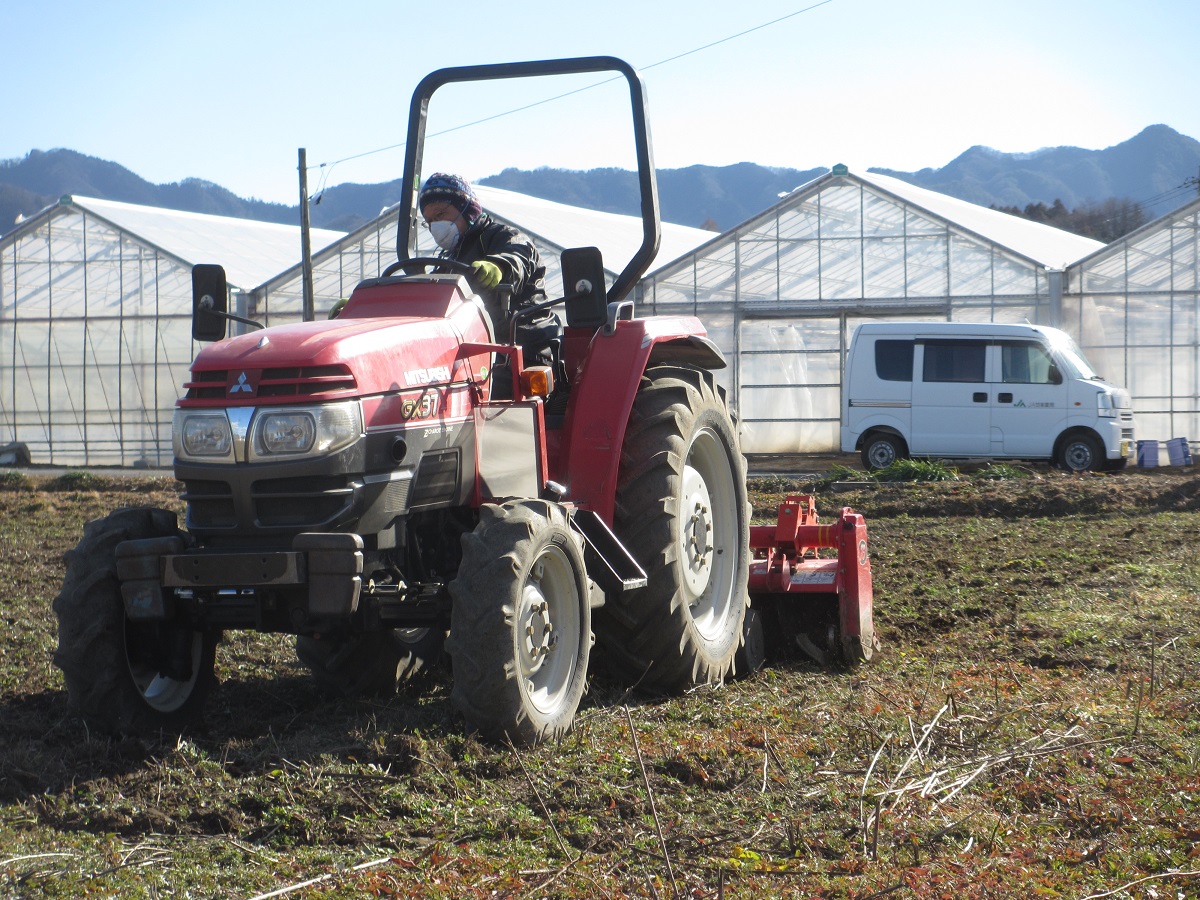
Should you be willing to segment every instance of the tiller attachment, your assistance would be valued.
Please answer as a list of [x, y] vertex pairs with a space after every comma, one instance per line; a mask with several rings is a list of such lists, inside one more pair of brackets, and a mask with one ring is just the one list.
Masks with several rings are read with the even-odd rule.
[[872, 579], [866, 525], [863, 516], [845, 506], [836, 522], [819, 523], [813, 495], [787, 496], [779, 506], [777, 524], [750, 527], [750, 542], [753, 553], [749, 574], [749, 589], [753, 608], [757, 608], [769, 619], [764, 625], [768, 646], [778, 634], [773, 626], [821, 664], [830, 664], [839, 657], [847, 664], [853, 665], [870, 660], [877, 646], [872, 619]]

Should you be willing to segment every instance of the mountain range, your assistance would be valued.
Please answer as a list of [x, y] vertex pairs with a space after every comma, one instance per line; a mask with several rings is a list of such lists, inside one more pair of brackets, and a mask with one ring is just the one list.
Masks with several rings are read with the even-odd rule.
[[[1068, 208], [1118, 197], [1139, 204], [1155, 219], [1195, 197], [1200, 169], [1200, 142], [1162, 124], [1150, 126], [1128, 140], [1100, 151], [1058, 146], [1027, 153], [1007, 153], [981, 146], [972, 147], [943, 167], [907, 172], [872, 167], [869, 171], [890, 175], [917, 185], [981, 205], [1021, 209], [1058, 200]], [[198, 179], [153, 185], [117, 163], [88, 156], [69, 149], [54, 149], [0, 162], [0, 234], [68, 193], [139, 204], [291, 224], [299, 222], [298, 207], [242, 198], [216, 184]], [[745, 162], [721, 167], [699, 165], [657, 172], [663, 220], [718, 231], [725, 231], [775, 204], [781, 195], [827, 172], [827, 168], [791, 169]], [[583, 207], [636, 215], [639, 209], [635, 173], [619, 169], [569, 170], [543, 168], [534, 170], [507, 169], [478, 183]], [[311, 201], [311, 222], [316, 227], [351, 231], [400, 198], [400, 179], [377, 184], [346, 183], [328, 188]]]

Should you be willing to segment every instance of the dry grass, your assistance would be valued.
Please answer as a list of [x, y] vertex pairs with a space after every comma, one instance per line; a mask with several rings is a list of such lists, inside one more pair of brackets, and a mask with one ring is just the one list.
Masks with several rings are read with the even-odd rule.
[[[1186, 473], [1070, 478], [1043, 472], [1018, 482], [981, 479], [826, 496], [824, 510], [851, 504], [869, 517], [875, 569], [876, 618], [885, 647], [876, 664], [857, 672], [827, 672], [798, 659], [779, 662], [749, 679], [671, 699], [647, 698], [597, 679], [572, 734], [560, 744], [520, 753], [465, 737], [449, 703], [448, 676], [388, 701], [335, 701], [319, 694], [296, 664], [289, 640], [275, 636], [229, 634], [217, 657], [221, 680], [202, 732], [149, 740], [99, 739], [67, 714], [61, 680], [49, 661], [57, 640], [50, 603], [83, 522], [120, 505], [175, 505], [171, 481], [0, 481], [0, 618], [6, 626], [0, 665], [0, 897], [830, 897], [1197, 897], [1200, 884], [1200, 481]], [[783, 492], [805, 486], [771, 478], [753, 482], [755, 506], [765, 515]]]

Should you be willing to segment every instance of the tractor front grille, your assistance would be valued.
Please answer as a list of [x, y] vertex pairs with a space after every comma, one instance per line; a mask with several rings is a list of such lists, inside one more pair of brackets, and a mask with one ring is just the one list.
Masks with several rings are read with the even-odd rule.
[[290, 531], [320, 530], [343, 517], [351, 510], [355, 499], [355, 487], [346, 476], [307, 476], [251, 481], [244, 495], [237, 485], [225, 481], [192, 479], [185, 482], [183, 498], [188, 503], [188, 526], [200, 530], [251, 532], [263, 529], [286, 529]]
[[[295, 398], [338, 397], [357, 390], [357, 382], [349, 366], [342, 364], [335, 365], [269, 368], [262, 370], [257, 381], [256, 397], [282, 399]], [[191, 380], [184, 384], [187, 399], [222, 399], [227, 396], [228, 385], [242, 374], [242, 370], [221, 370], [193, 371]]]
[[343, 364], [316, 366], [270, 369], [264, 371], [259, 382], [258, 396], [263, 397], [310, 397], [321, 394], [340, 393], [356, 390], [357, 382], [349, 367]]
[[231, 529], [237, 526], [237, 512], [234, 501], [232, 487], [224, 481], [214, 481], [190, 480], [185, 483], [185, 489], [181, 497], [188, 505], [187, 517], [189, 525], [212, 529]]
[[343, 476], [286, 478], [255, 482], [252, 489], [252, 498], [255, 508], [257, 522], [264, 527], [310, 528], [331, 521], [341, 512], [349, 509], [354, 497], [354, 489]]

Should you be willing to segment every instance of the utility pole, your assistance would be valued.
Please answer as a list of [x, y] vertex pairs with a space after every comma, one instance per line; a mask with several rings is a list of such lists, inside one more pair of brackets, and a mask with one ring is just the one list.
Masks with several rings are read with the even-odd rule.
[[309, 204], [307, 181], [306, 148], [299, 148], [298, 157], [300, 204], [300, 219], [302, 251], [302, 316], [304, 321], [311, 321], [315, 320], [313, 276], [311, 246]]

